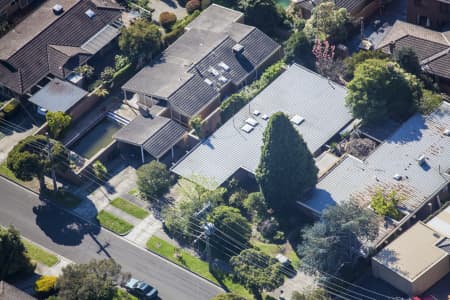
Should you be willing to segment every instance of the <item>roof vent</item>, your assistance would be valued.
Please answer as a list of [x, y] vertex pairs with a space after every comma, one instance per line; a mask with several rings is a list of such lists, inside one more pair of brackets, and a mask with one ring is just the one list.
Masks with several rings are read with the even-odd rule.
[[260, 115], [260, 111], [256, 110], [254, 110], [253, 113], [253, 115], [258, 116]]
[[417, 159], [419, 165], [421, 166], [425, 163], [425, 159], [426, 159], [424, 155], [421, 155], [418, 159], [418, 161]]
[[298, 115], [294, 115], [290, 120], [292, 120], [290, 121], [296, 125], [299, 125], [304, 122], [305, 119], [302, 117]]
[[226, 77], [222, 76], [221, 76], [217, 79], [222, 83], [226, 83], [228, 80]]
[[242, 130], [247, 133], [250, 133], [254, 128], [254, 127], [248, 124], [245, 124], [242, 128], [241, 126], [241, 130]]
[[225, 62], [221, 61], [218, 65], [220, 67], [225, 71], [229, 71], [230, 69], [230, 68]]
[[394, 179], [398, 181], [402, 180], [402, 176], [401, 175], [397, 173], [397, 174], [394, 175], [393, 178]]
[[244, 51], [244, 46], [240, 44], [235, 44], [232, 48], [233, 53], [238, 54], [242, 54]]
[[55, 4], [52, 8], [52, 10], [55, 15], [59, 15], [63, 13], [64, 9], [62, 5], [58, 4]]
[[217, 71], [214, 67], [210, 66], [212, 67], [209, 67], [208, 72], [213, 75], [217, 77], [218, 76], [220, 75], [219, 71]]
[[85, 13], [88, 17], [92, 19], [96, 15], [94, 11], [90, 9], [88, 9]]
[[248, 118], [245, 122], [250, 125], [254, 127], [258, 125], [258, 124], [257, 120], [256, 120], [252, 118]]
[[449, 136], [450, 138], [450, 129], [445, 129], [444, 131], [444, 135], [447, 136]]
[[213, 83], [210, 79], [206, 78], [205, 77], [204, 82], [210, 86], [212, 86]]
[[269, 118], [270, 117], [266, 114], [264, 114], [260, 117], [264, 120], [268, 120]]

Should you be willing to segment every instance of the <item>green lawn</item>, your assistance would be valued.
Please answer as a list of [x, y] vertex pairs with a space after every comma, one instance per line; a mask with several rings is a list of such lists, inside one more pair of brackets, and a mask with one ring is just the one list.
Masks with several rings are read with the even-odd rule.
[[133, 225], [117, 217], [112, 214], [105, 211], [102, 211], [97, 215], [97, 219], [101, 225], [102, 226], [121, 235], [123, 235], [129, 232], [133, 227]]
[[293, 249], [289, 246], [286, 244], [279, 245], [275, 244], [264, 243], [253, 239], [252, 244], [256, 247], [260, 249], [260, 250], [273, 257], [280, 253], [284, 255], [289, 258], [293, 266], [297, 268], [300, 266], [300, 260]]
[[130, 294], [126, 291], [122, 289], [118, 288], [116, 291], [116, 294], [112, 300], [138, 300], [138, 298], [133, 295]]
[[[147, 242], [147, 248], [153, 251], [175, 263], [186, 268], [199, 275], [210, 280], [216, 284], [220, 284], [218, 280], [209, 272], [208, 263], [194, 256], [183, 250], [179, 250], [174, 246], [163, 240], [157, 237], [153, 236]], [[231, 277], [225, 277], [221, 279], [221, 283], [228, 289], [233, 292], [243, 296], [249, 299], [253, 299], [252, 295], [249, 292], [246, 288], [241, 285], [237, 283], [232, 282]], [[175, 255], [176, 251], [179, 254], [177, 258]]]
[[137, 188], [135, 188], [131, 190], [127, 193], [130, 195], [137, 197], [139, 197], [140, 192], [139, 191]]
[[114, 207], [118, 208], [131, 215], [139, 219], [143, 219], [149, 215], [149, 212], [135, 205], [128, 201], [121, 198], [115, 198], [111, 203]]
[[27, 183], [17, 178], [16, 177], [12, 171], [8, 169], [7, 165], [5, 160], [4, 162], [0, 164], [0, 174], [3, 175], [8, 178], [15, 182], [19, 183], [20, 184], [24, 184]]
[[58, 261], [58, 260], [57, 256], [52, 254], [48, 252], [36, 245], [26, 240], [22, 239], [22, 240], [27, 252], [31, 259], [37, 262], [44, 264], [49, 267], [51, 267], [55, 265]]

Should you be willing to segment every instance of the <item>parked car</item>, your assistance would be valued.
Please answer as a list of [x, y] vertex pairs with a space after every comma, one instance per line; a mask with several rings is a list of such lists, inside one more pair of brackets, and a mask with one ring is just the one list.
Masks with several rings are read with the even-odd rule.
[[146, 283], [137, 279], [133, 278], [131, 278], [126, 282], [125, 287], [128, 292], [136, 296], [140, 299], [148, 300], [157, 299], [158, 297], [158, 293], [157, 289]]

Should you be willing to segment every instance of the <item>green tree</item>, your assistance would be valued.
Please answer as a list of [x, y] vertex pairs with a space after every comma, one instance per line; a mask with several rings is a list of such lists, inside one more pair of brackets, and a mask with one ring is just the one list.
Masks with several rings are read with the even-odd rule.
[[203, 119], [202, 120], [201, 116], [195, 116], [194, 118], [190, 119], [189, 124], [189, 126], [193, 129], [194, 129], [196, 135], [200, 138], [202, 138], [202, 130], [201, 132], [202, 127], [202, 123]]
[[86, 64], [84, 65], [76, 67], [74, 71], [80, 74], [86, 78], [86, 79], [90, 79], [93, 76], [94, 72], [94, 68], [91, 66]]
[[302, 242], [298, 248], [298, 252], [306, 271], [312, 273], [316, 272], [316, 270], [332, 274], [336, 274], [343, 265], [352, 267], [356, 262], [362, 251], [367, 250], [366, 246], [378, 236], [378, 231], [379, 227], [377, 217], [372, 211], [360, 207], [355, 201], [348, 201], [337, 205], [328, 207], [322, 214], [320, 221], [315, 223], [314, 225], [303, 230], [302, 237]]
[[347, 39], [349, 30], [348, 29], [350, 21], [350, 16], [345, 8], [336, 8], [334, 2], [328, 1], [324, 2], [313, 8], [311, 17], [306, 22], [304, 30], [310, 40], [318, 39], [323, 40], [327, 39], [332, 41], [332, 44], [343, 42]]
[[260, 220], [265, 218], [268, 214], [268, 208], [266, 202], [262, 193], [260, 192], [253, 192], [255, 193], [250, 193], [244, 201], [243, 205], [244, 207], [247, 211], [247, 213], [251, 215], [253, 219]]
[[314, 160], [303, 139], [291, 123], [289, 119], [285, 114], [278, 112], [271, 116], [269, 120], [263, 136], [263, 143], [259, 165], [256, 171], [256, 178], [261, 188], [263, 194], [268, 203], [268, 206], [277, 212], [288, 211], [293, 207], [298, 200], [302, 200], [304, 194], [316, 186], [318, 169], [316, 168]]
[[93, 260], [86, 264], [71, 264], [62, 269], [62, 273], [57, 282], [57, 287], [59, 290], [58, 299], [63, 300], [77, 300], [81, 299], [92, 300], [106, 300], [113, 299], [118, 285], [122, 284], [129, 276], [121, 272], [121, 266], [110, 259], [106, 259], [97, 261]]
[[165, 165], [157, 161], [153, 160], [148, 164], [141, 166], [137, 171], [137, 178], [138, 176], [137, 184], [140, 191], [142, 193], [149, 199], [151, 197], [158, 198], [162, 196], [168, 192], [171, 185], [171, 179], [170, 174]]
[[312, 52], [312, 45], [306, 35], [303, 31], [297, 31], [292, 34], [286, 42], [284, 47], [285, 59], [287, 63], [291, 63], [294, 61], [307, 67], [311, 69], [314, 68], [314, 58]]
[[105, 180], [107, 177], [108, 171], [106, 167], [101, 161], [97, 160], [93, 163], [93, 166], [92, 166], [95, 176], [101, 180]]
[[371, 206], [376, 213], [382, 216], [387, 216], [396, 220], [400, 220], [403, 215], [399, 210], [397, 206], [401, 199], [400, 199], [395, 191], [392, 191], [386, 194], [379, 190], [372, 196], [371, 202]]
[[403, 47], [394, 51], [394, 57], [398, 64], [407, 72], [415, 75], [418, 76], [421, 74], [421, 68], [419, 59], [417, 55], [413, 49], [408, 47]]
[[443, 100], [443, 98], [440, 94], [433, 92], [429, 90], [423, 89], [422, 92], [423, 94], [419, 109], [419, 111], [423, 114], [429, 114], [436, 110], [439, 107]]
[[251, 228], [250, 224], [240, 213], [239, 209], [227, 206], [219, 206], [214, 209], [209, 220], [215, 225], [216, 231], [211, 239], [212, 251], [215, 256], [227, 259], [231, 256], [240, 251], [244, 247], [248, 247], [251, 234]]
[[112, 67], [108, 66], [107, 67], [106, 66], [102, 72], [101, 71], [100, 77], [104, 84], [105, 83], [111, 83], [113, 79], [115, 71], [116, 70]]
[[247, 24], [257, 27], [263, 31], [268, 34], [272, 34], [275, 28], [279, 25], [281, 21], [281, 17], [277, 9], [276, 4], [274, 0], [239, 0], [239, 9], [243, 12], [245, 16], [245, 20]]
[[71, 116], [60, 111], [56, 111], [58, 112], [47, 112], [46, 115], [46, 120], [48, 125], [49, 131], [49, 136], [52, 138], [57, 139], [66, 128], [71, 124], [72, 118]]
[[35, 267], [30, 260], [28, 256], [24, 245], [20, 237], [20, 233], [13, 227], [11, 226], [7, 228], [0, 227], [0, 281], [6, 279], [11, 276], [21, 273], [29, 273], [33, 272]]
[[396, 63], [378, 59], [368, 59], [357, 66], [354, 77], [347, 86], [348, 92], [346, 99], [346, 103], [355, 118], [361, 118], [364, 123], [378, 123], [390, 117], [397, 120], [404, 120], [417, 110], [420, 105], [422, 94], [422, 86], [419, 80], [413, 75], [406, 72]]
[[360, 64], [368, 59], [388, 59], [389, 57], [390, 56], [380, 50], [376, 50], [374, 51], [361, 51], [355, 52], [352, 56], [348, 57], [344, 60], [345, 74], [346, 79], [350, 80], [353, 78], [356, 67]]
[[230, 293], [226, 293], [224, 294], [220, 294], [211, 299], [212, 300], [247, 300], [246, 298], [236, 294]]
[[282, 272], [280, 263], [275, 259], [269, 256], [263, 252], [255, 249], [245, 249], [238, 255], [231, 258], [231, 264], [235, 273], [237, 280], [251, 290], [256, 299], [262, 299], [261, 294], [263, 290], [271, 291], [282, 285], [284, 281], [284, 277]]
[[158, 26], [143, 19], [139, 19], [131, 25], [127, 27], [123, 27], [121, 35], [119, 37], [119, 47], [127, 56], [136, 61], [141, 59], [146, 60], [151, 58], [161, 50], [161, 33]]
[[51, 145], [52, 161], [49, 160], [47, 149], [47, 137], [40, 135], [28, 136], [17, 144], [9, 153], [7, 159], [7, 166], [19, 180], [30, 181], [35, 177], [39, 179], [41, 190], [45, 190], [45, 186], [44, 175], [49, 171], [52, 166], [56, 169], [62, 171], [66, 170], [69, 164], [66, 151], [64, 147], [60, 142], [52, 140], [50, 141]]
[[173, 13], [165, 11], [159, 15], [159, 22], [163, 28], [167, 31], [170, 31], [172, 27], [176, 22], [177, 20], [177, 16]]
[[115, 63], [114, 66], [115, 70], [118, 71], [125, 67], [126, 66], [130, 63], [129, 58], [123, 55], [116, 54], [114, 58]]

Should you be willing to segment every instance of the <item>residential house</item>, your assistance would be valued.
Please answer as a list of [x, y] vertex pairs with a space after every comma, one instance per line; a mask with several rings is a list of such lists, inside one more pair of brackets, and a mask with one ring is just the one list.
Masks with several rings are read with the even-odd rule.
[[[59, 84], [67, 79], [77, 82], [77, 76], [73, 77], [75, 68], [87, 62], [105, 48], [120, 32], [121, 7], [112, 2], [96, 0], [48, 0], [12, 30], [0, 39], [0, 93], [8, 95], [27, 99], [37, 92], [48, 83], [56, 78], [60, 80], [52, 83], [48, 90], [53, 91], [57, 88], [67, 88], [68, 84]], [[45, 106], [39, 102], [34, 102], [39, 106]], [[47, 97], [36, 97], [42, 99]], [[45, 110], [51, 107], [44, 107]]]
[[426, 291], [446, 275], [450, 272], [450, 207], [448, 207], [427, 222], [420, 221], [409, 229], [388, 245], [372, 258], [372, 271], [374, 276], [383, 280], [409, 296], [420, 295]]
[[423, 70], [433, 77], [444, 91], [450, 92], [450, 31], [442, 32], [436, 31], [412, 24], [401, 21], [396, 21], [393, 26], [383, 39], [377, 46], [377, 48], [388, 54], [393, 55], [397, 49], [406, 48], [410, 48], [416, 52]]
[[423, 26], [437, 29], [448, 23], [450, 20], [450, 0], [408, 0], [407, 5], [407, 21], [411, 23], [416, 24]]
[[0, 281], [0, 300], [34, 300], [35, 298], [18, 289], [12, 285], [4, 281]]
[[217, 108], [223, 98], [256, 79], [267, 66], [282, 58], [282, 47], [257, 28], [243, 24], [243, 13], [213, 4], [201, 13], [194, 21], [189, 24], [185, 33], [171, 45], [150, 65], [145, 67], [122, 87], [126, 97], [131, 94], [137, 95], [139, 103], [146, 106], [158, 105], [167, 106], [170, 111], [170, 118], [187, 127], [191, 118], [198, 115], [204, 118]]
[[[383, 3], [383, 0], [333, 0], [337, 8], [346, 8], [350, 15], [356, 19], [359, 18], [366, 18], [370, 16], [375, 12], [380, 9]], [[310, 18], [313, 8], [325, 1], [319, 0], [293, 0], [293, 2], [300, 14], [300, 16], [306, 19]]]
[[310, 151], [316, 156], [322, 152], [325, 144], [332, 138], [344, 129], [353, 119], [345, 104], [346, 89], [314, 72], [301, 66], [294, 64], [289, 68], [214, 133], [203, 141], [173, 167], [172, 172], [212, 189], [218, 187], [231, 177], [252, 178], [259, 163], [261, 151], [263, 134], [270, 116], [279, 111], [286, 113], [292, 121], [294, 126], [303, 137]]

